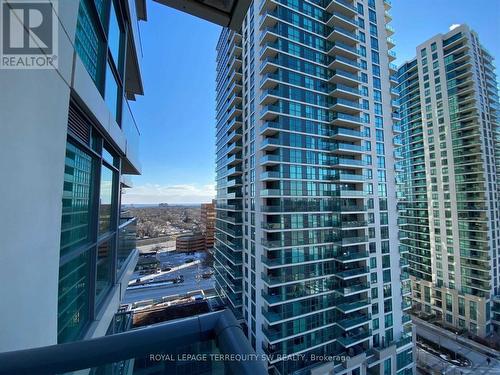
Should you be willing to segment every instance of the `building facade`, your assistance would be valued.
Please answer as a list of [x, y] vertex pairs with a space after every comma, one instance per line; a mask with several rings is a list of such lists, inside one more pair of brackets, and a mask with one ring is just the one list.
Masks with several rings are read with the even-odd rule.
[[399, 179], [402, 199], [400, 203], [403, 233], [402, 244], [409, 263], [412, 282], [412, 296], [416, 310], [436, 316], [445, 323], [482, 337], [487, 336], [492, 332], [497, 315], [492, 313], [494, 297], [500, 293], [499, 283], [500, 213], [499, 205], [500, 149], [497, 85], [492, 56], [480, 43], [477, 35], [464, 24], [444, 34], [439, 34], [418, 46], [416, 50], [416, 58], [401, 66], [398, 73], [403, 135], [403, 147], [399, 150], [404, 158]]
[[202, 251], [206, 250], [206, 239], [204, 235], [197, 233], [199, 234], [183, 235], [176, 237], [176, 251], [183, 252], [191, 252]]
[[202, 232], [205, 237], [206, 243], [206, 248], [209, 249], [213, 248], [214, 244], [215, 220], [215, 199], [211, 203], [205, 204], [201, 204], [201, 224]]
[[[145, 18], [143, 1], [112, 0], [98, 1], [54, 1], [51, 15], [58, 28], [57, 69], [41, 70], [0, 70], [1, 87], [11, 87], [11, 94], [2, 96], [0, 107], [3, 134], [0, 141], [2, 152], [15, 156], [10, 164], [1, 166], [2, 174], [10, 182], [2, 187], [1, 194], [5, 197], [3, 210], [13, 212], [3, 224], [1, 264], [10, 266], [2, 267], [0, 297], [5, 304], [16, 307], [6, 310], [0, 328], [0, 352], [54, 344], [104, 335], [113, 319], [137, 259], [135, 247], [135, 219], [122, 214], [120, 210], [121, 189], [126, 187], [121, 176], [140, 173], [138, 148], [139, 131], [129, 108], [129, 101], [143, 93], [140, 67], [138, 21]], [[33, 173], [24, 173], [29, 165]], [[2, 156], [2, 163], [8, 158]]]
[[[409, 278], [399, 245], [395, 171], [400, 134], [393, 46], [390, 1], [323, 1], [264, 0], [253, 2], [246, 16], [240, 34], [223, 29], [217, 47], [217, 185], [215, 257], [216, 288], [245, 326], [249, 338], [257, 353], [268, 354], [268, 368], [275, 373], [322, 373], [333, 370], [337, 373], [382, 374], [408, 374], [413, 372], [412, 329], [408, 311], [411, 306]], [[293, 356], [293, 360], [283, 360], [283, 356]]]

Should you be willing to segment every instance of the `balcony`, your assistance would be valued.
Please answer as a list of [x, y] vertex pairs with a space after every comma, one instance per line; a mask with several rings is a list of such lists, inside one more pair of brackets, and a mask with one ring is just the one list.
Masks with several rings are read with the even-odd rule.
[[[221, 310], [200, 315], [154, 324], [147, 327], [134, 329], [119, 333], [92, 339], [31, 349], [0, 353], [1, 374], [35, 374], [42, 375], [67, 373], [82, 370], [86, 372], [93, 369], [99, 373], [109, 373], [111, 368], [120, 369], [121, 373], [132, 373], [134, 364], [141, 366], [137, 371], [145, 370], [142, 366], [154, 365], [150, 359], [151, 353], [168, 355], [174, 358], [179, 352], [179, 348], [192, 347], [193, 355], [202, 353], [197, 351], [200, 344], [215, 349], [214, 354], [245, 355], [250, 359], [243, 361], [228, 361], [224, 363], [230, 373], [243, 374], [249, 371], [253, 374], [266, 375], [267, 371], [263, 362], [259, 360], [233, 314], [228, 310]], [[220, 363], [210, 361], [203, 365], [203, 372], [207, 374], [218, 373]], [[166, 372], [175, 370], [175, 368], [168, 370], [168, 359], [161, 363]]]
[[359, 84], [359, 80], [358, 75], [341, 69], [336, 69], [331, 71], [331, 76], [329, 80], [329, 82], [339, 84], [353, 85], [357, 85]]
[[337, 172], [338, 173], [334, 173], [329, 176], [329, 179], [333, 181], [346, 182], [364, 182], [366, 179], [364, 175], [360, 174], [349, 173]]
[[368, 299], [363, 299], [365, 300], [360, 300], [356, 301], [343, 303], [336, 306], [337, 309], [345, 314], [351, 313], [368, 307], [370, 304], [370, 300]]
[[363, 136], [363, 135], [360, 131], [347, 128], [343, 128], [339, 127], [334, 129], [332, 135], [332, 139], [338, 140], [349, 141], [357, 141], [364, 137]]
[[328, 55], [334, 56], [338, 55], [342, 55], [349, 58], [353, 59], [357, 59], [358, 55], [357, 49], [354, 47], [339, 41], [335, 41], [337, 42], [332, 43], [329, 50], [328, 51]]
[[365, 314], [361, 314], [361, 316], [357, 317], [356, 318], [352, 317], [342, 320], [336, 323], [345, 331], [346, 331], [350, 330], [354, 328], [357, 328], [368, 323], [371, 319], [371, 315], [369, 314], [363, 315]]
[[337, 26], [332, 29], [326, 39], [330, 41], [340, 41], [347, 44], [356, 45], [358, 41], [356, 33], [344, 28], [340, 26]]
[[348, 280], [350, 279], [359, 277], [364, 276], [369, 273], [369, 268], [367, 267], [360, 267], [360, 268], [344, 270], [345, 271], [336, 271], [334, 275], [339, 278], [343, 280]]
[[334, 12], [331, 16], [326, 23], [327, 26], [332, 27], [338, 26], [351, 30], [355, 30], [358, 26], [354, 17], [343, 14], [342, 13]]
[[332, 166], [345, 167], [349, 168], [352, 167], [362, 167], [366, 164], [363, 160], [347, 158], [337, 157], [333, 158], [332, 157], [331, 164]]
[[387, 35], [392, 36], [395, 32], [395, 30], [391, 25], [387, 24], [385, 25], [386, 29]]
[[265, 89], [269, 88], [274, 87], [277, 85], [279, 80], [280, 80], [278, 75], [274, 73], [270, 73], [263, 75], [263, 76], [260, 82], [261, 89]]
[[274, 119], [281, 113], [280, 108], [279, 106], [273, 105], [270, 105], [263, 107], [261, 113], [261, 119], [265, 121]]
[[357, 100], [361, 97], [361, 93], [357, 87], [352, 87], [347, 85], [339, 84], [334, 84], [336, 85], [332, 85], [332, 87], [329, 93], [330, 96], [334, 96], [338, 98], [340, 98], [340, 97], [352, 100]]
[[[368, 222], [364, 220], [345, 220], [340, 223], [340, 225], [341, 229], [345, 229], [362, 228], [367, 226], [368, 224]], [[351, 259], [353, 258], [349, 258], [347, 259]], [[360, 254], [355, 254], [358, 255]]]
[[337, 243], [342, 246], [349, 246], [363, 244], [368, 242], [368, 237], [366, 236], [356, 236], [354, 237], [345, 237], [343, 238], [339, 241]]
[[331, 61], [328, 66], [329, 69], [347, 69], [352, 72], [358, 72], [360, 68], [356, 59], [352, 59], [338, 55], [336, 55]]
[[263, 165], [274, 165], [280, 162], [281, 161], [281, 157], [278, 155], [264, 155], [260, 160], [260, 164]]
[[348, 348], [370, 338], [371, 336], [371, 330], [366, 330], [360, 329], [360, 333], [350, 335], [342, 336], [337, 339], [340, 344], [345, 348]]
[[336, 143], [331, 145], [330, 147], [330, 151], [334, 152], [337, 154], [345, 154], [360, 153], [364, 153], [365, 151], [364, 147], [360, 145], [353, 144], [347, 143], [338, 142]]
[[351, 115], [339, 112], [333, 112], [330, 124], [335, 125], [342, 126], [346, 126], [359, 127], [363, 122], [360, 116]]
[[389, 49], [393, 49], [391, 48], [395, 47], [396, 43], [394, 39], [390, 37], [387, 37], [388, 50]]
[[356, 15], [357, 11], [357, 10], [353, 3], [349, 1], [345, 0], [333, 0], [328, 3], [328, 4], [325, 9], [326, 11], [331, 13], [336, 12], [342, 13], [352, 17]]
[[336, 111], [340, 111], [346, 113], [350, 113], [352, 114], [359, 113], [361, 109], [359, 102], [341, 98], [335, 98], [332, 103], [330, 107], [330, 110]]
[[331, 195], [336, 197], [345, 198], [364, 198], [367, 196], [367, 192], [363, 191], [364, 190], [346, 189], [341, 189], [343, 190], [339, 190], [333, 191]]
[[280, 139], [274, 138], [265, 138], [261, 144], [261, 150], [274, 151], [281, 143]]
[[388, 55], [390, 63], [391, 62], [397, 59], [397, 55], [396, 52], [392, 51], [393, 50], [388, 50]]

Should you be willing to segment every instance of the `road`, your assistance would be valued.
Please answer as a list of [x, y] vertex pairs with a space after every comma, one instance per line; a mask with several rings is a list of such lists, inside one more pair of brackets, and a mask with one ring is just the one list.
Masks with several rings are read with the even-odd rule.
[[168, 278], [172, 278], [179, 274], [176, 272], [190, 267], [194, 267], [198, 269], [197, 265], [201, 263], [200, 259], [189, 263], [185, 263], [175, 267], [172, 267], [171, 270], [167, 271], [163, 271], [158, 273], [139, 277], [135, 279], [132, 279], [129, 283], [129, 285], [136, 282], [138, 278], [142, 282], [152, 280], [156, 280], [156, 279], [160, 280], [167, 277], [162, 277], [164, 276], [169, 276]]
[[414, 323], [416, 327], [417, 335], [421, 336], [446, 348], [462, 355], [472, 362], [472, 367], [468, 368], [463, 368], [455, 366], [421, 349], [417, 350], [417, 361], [431, 367], [437, 372], [444, 370], [446, 374], [453, 375], [467, 374], [486, 375], [491, 375], [500, 374], [500, 361], [491, 357], [491, 364], [488, 365], [486, 355], [445, 336], [438, 327], [432, 328], [420, 323], [414, 318]]
[[201, 289], [204, 290], [214, 288], [214, 281], [211, 279], [203, 279], [201, 280], [191, 279], [181, 283], [158, 287], [152, 287], [134, 290], [127, 290], [122, 303], [126, 304], [144, 300], [155, 299], [176, 294], [184, 294], [188, 292]]

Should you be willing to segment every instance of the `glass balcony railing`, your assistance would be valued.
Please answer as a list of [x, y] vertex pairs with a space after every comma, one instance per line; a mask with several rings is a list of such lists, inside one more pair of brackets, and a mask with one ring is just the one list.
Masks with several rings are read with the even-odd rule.
[[331, 44], [330, 49], [331, 52], [334, 48], [338, 48], [346, 50], [352, 53], [357, 55], [358, 53], [358, 52], [355, 47], [349, 45], [338, 41], [335, 41], [335, 42]]
[[135, 217], [125, 218], [127, 217], [120, 217], [120, 224], [118, 230], [117, 262], [117, 274], [121, 271], [128, 258], [133, 251], [136, 247], [136, 225], [137, 221]]
[[338, 90], [347, 92], [352, 93], [357, 95], [361, 95], [359, 89], [342, 84], [334, 84], [336, 85], [332, 85], [331, 91], [333, 91]]
[[347, 348], [363, 340], [367, 339], [371, 337], [371, 330], [361, 330], [361, 332], [357, 334], [342, 336], [338, 338], [338, 342], [343, 346]]
[[[37, 348], [0, 353], [0, 373], [5, 374], [54, 374], [71, 373], [81, 370], [86, 373], [118, 375], [153, 373], [162, 375], [179, 373], [178, 356], [188, 353], [193, 355], [192, 359], [186, 358], [182, 365], [182, 374], [220, 374], [226, 372], [236, 374], [251, 373], [255, 375], [267, 375], [265, 363], [255, 353], [234, 315], [228, 310], [221, 310], [185, 318], [168, 321], [92, 339]], [[212, 359], [210, 355], [222, 355], [229, 356], [242, 355], [246, 357], [245, 361], [224, 360], [223, 356], [219, 359]], [[202, 355], [208, 359], [205, 361], [197, 361], [194, 355]]]
[[342, 128], [338, 127], [340, 128], [335, 128], [332, 133], [332, 135], [335, 135], [348, 136], [360, 138], [364, 136], [363, 135], [360, 131], [346, 128]]
[[340, 69], [334, 69], [336, 70], [332, 70], [332, 77], [336, 77], [337, 76], [350, 79], [351, 80], [358, 81], [359, 79], [359, 78], [356, 74], [348, 72], [344, 70]]
[[333, 122], [337, 121], [341, 122], [344, 121], [357, 123], [361, 124], [363, 122], [362, 121], [361, 117], [352, 115], [350, 115], [338, 112], [334, 112], [331, 120]]

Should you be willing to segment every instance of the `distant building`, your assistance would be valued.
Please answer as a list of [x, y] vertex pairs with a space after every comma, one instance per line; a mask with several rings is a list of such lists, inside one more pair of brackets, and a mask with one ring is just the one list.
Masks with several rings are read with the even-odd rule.
[[417, 46], [415, 58], [399, 68], [399, 86], [401, 107], [402, 155], [404, 162], [398, 177], [401, 189], [401, 250], [406, 256], [411, 278], [411, 289], [414, 309], [434, 315], [443, 322], [481, 337], [487, 337], [494, 330], [500, 333], [500, 322], [492, 311], [495, 296], [500, 295], [500, 279], [498, 268], [500, 242], [498, 197], [500, 192], [500, 143], [495, 139], [499, 133], [497, 84], [492, 55], [482, 46], [476, 33], [466, 25], [460, 25], [444, 35], [439, 34]]
[[184, 235], [180, 236], [176, 238], [176, 250], [180, 252], [189, 252], [202, 251], [206, 250], [206, 243], [205, 236], [200, 233], [196, 233], [198, 234]]
[[205, 237], [206, 248], [213, 248], [214, 244], [215, 220], [215, 200], [212, 200], [212, 203], [204, 204], [201, 205], [201, 222], [202, 232]]

